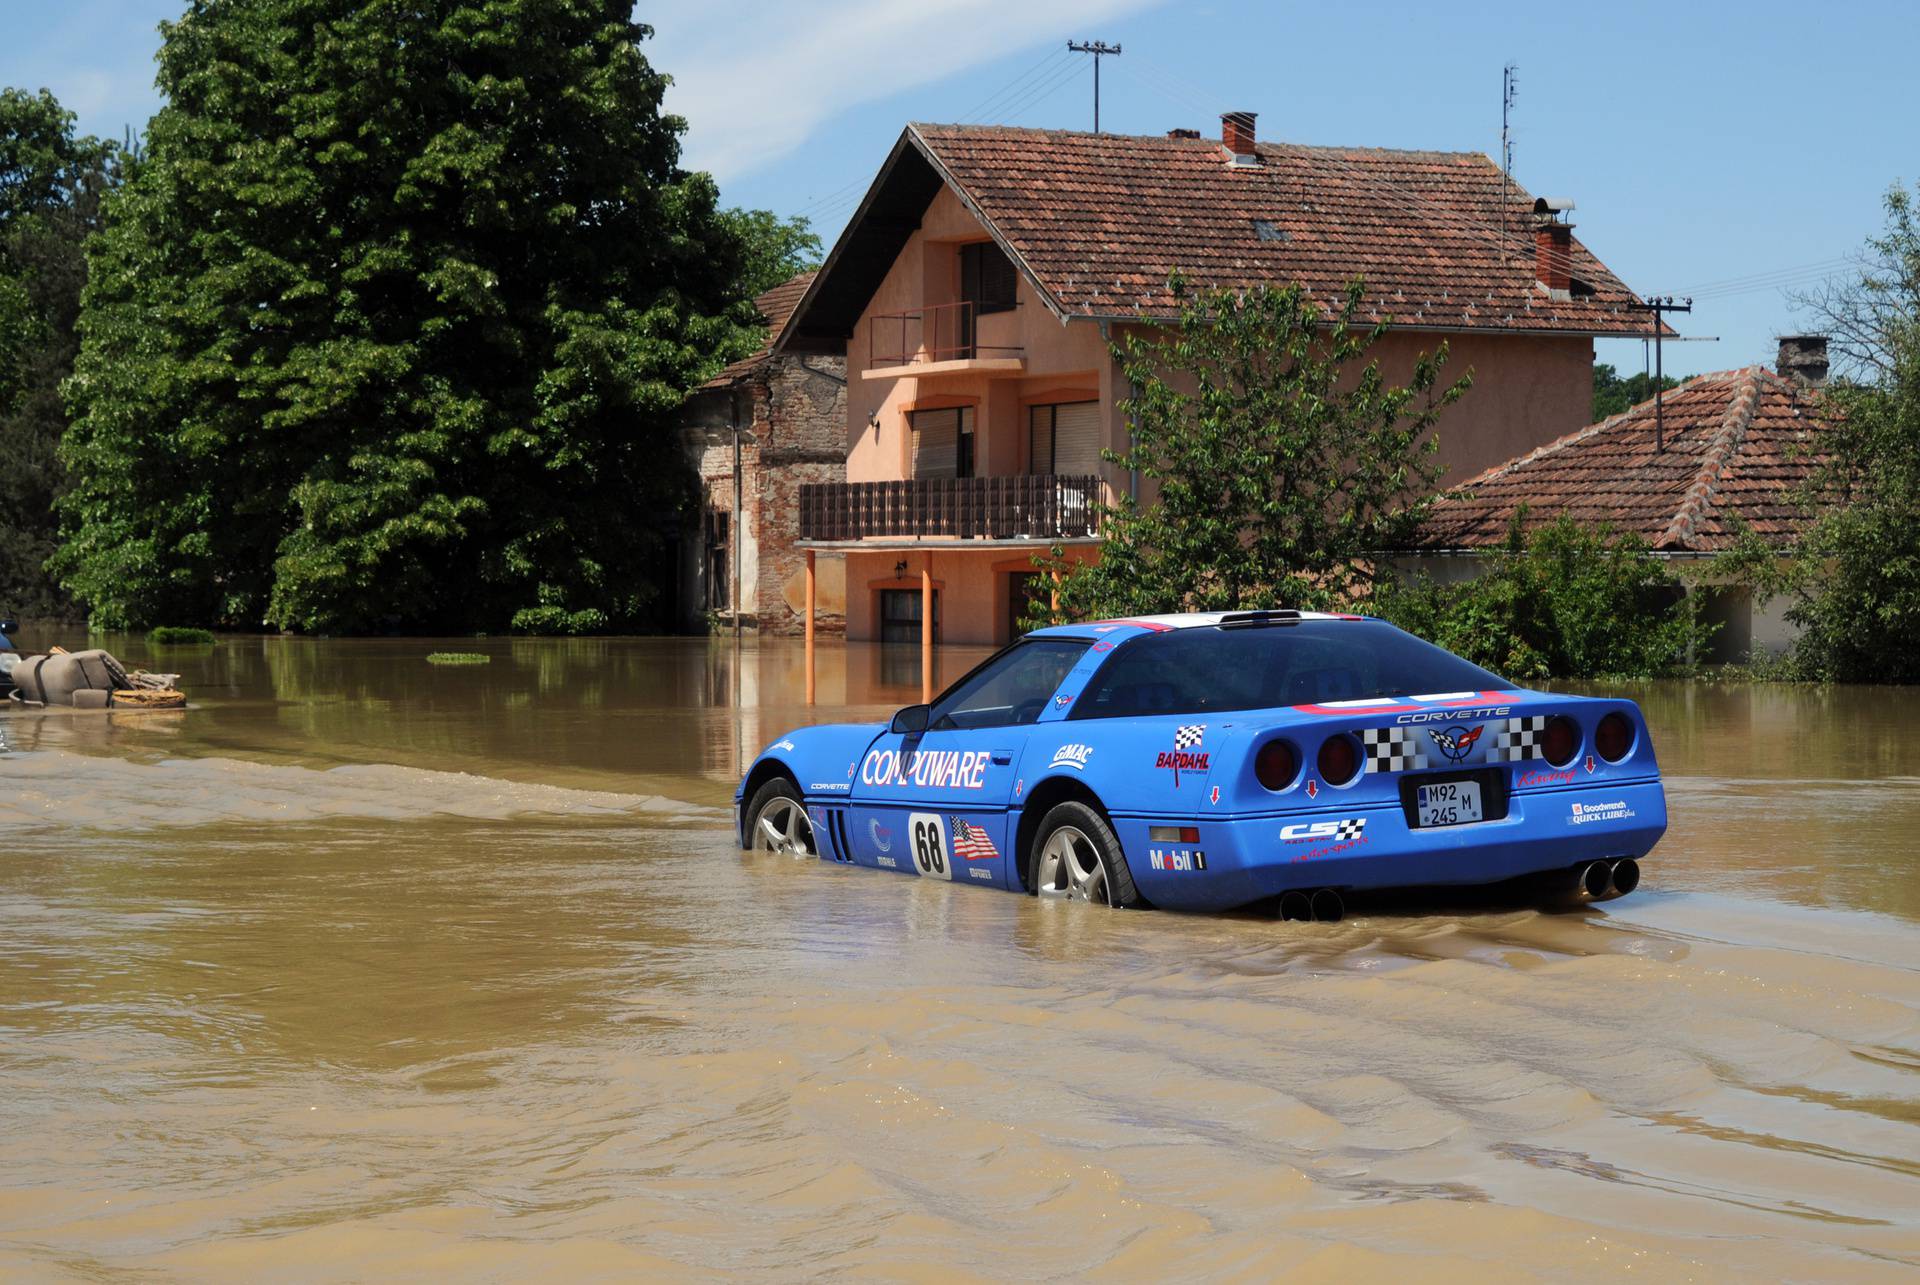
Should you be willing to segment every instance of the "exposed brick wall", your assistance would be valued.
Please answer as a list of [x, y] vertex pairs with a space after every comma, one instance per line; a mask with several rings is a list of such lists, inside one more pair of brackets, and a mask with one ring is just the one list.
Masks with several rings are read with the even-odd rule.
[[[759, 627], [763, 633], [794, 635], [804, 632], [804, 616], [789, 603], [804, 601], [797, 587], [804, 581], [805, 553], [793, 546], [798, 537], [799, 485], [846, 480], [845, 362], [839, 358], [777, 356], [769, 359], [756, 375], [754, 433], [761, 447], [750, 498], [759, 535], [758, 578], [756, 600]], [[822, 614], [816, 620], [817, 631], [844, 632], [844, 616]]]
[[[766, 358], [744, 378], [744, 390], [751, 405], [751, 428], [741, 450], [742, 494], [755, 549], [746, 561], [742, 598], [743, 622], [768, 634], [797, 635], [804, 631], [803, 615], [791, 604], [801, 602], [806, 553], [794, 547], [798, 534], [798, 489], [803, 483], [845, 481], [846, 425], [844, 363], [840, 358], [779, 356]], [[703, 519], [692, 524], [691, 540], [700, 546], [705, 514], [733, 510], [733, 446], [728, 422], [728, 394], [715, 389], [690, 408], [684, 442], [702, 483]], [[702, 592], [705, 564], [695, 551], [686, 570], [689, 598]], [[822, 612], [815, 621], [820, 632], [844, 632], [844, 615]], [[689, 625], [698, 620], [698, 612], [690, 612]]]

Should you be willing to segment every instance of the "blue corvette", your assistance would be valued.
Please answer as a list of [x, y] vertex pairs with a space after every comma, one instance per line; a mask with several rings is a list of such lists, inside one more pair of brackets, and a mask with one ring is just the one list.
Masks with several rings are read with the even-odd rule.
[[790, 731], [755, 760], [735, 795], [742, 846], [1106, 905], [1216, 910], [1269, 901], [1284, 918], [1339, 918], [1345, 892], [1410, 886], [1487, 884], [1536, 874], [1578, 900], [1605, 900], [1632, 891], [1643, 859], [1666, 829], [1665, 799], [1647, 726], [1633, 701], [1528, 692], [1380, 620], [1286, 610], [1112, 620], [1039, 629], [992, 656], [929, 704], [903, 708], [889, 724], [825, 725]]

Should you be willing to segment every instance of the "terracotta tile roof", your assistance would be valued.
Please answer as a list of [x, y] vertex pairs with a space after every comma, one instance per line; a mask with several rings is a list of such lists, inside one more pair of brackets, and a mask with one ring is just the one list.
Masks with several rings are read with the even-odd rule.
[[1575, 238], [1570, 272], [1582, 284], [1572, 301], [1553, 301], [1535, 283], [1532, 196], [1514, 184], [1503, 190], [1501, 172], [1484, 154], [1258, 144], [1261, 166], [1235, 167], [1217, 140], [915, 123], [908, 131], [1021, 260], [1064, 314], [1123, 318], [1174, 314], [1166, 279], [1176, 267], [1203, 286], [1303, 283], [1318, 295], [1337, 297], [1356, 274], [1369, 283], [1368, 305], [1408, 328], [1508, 329], [1599, 334], [1647, 333], [1647, 316], [1627, 310], [1636, 297]]
[[1791, 493], [1819, 463], [1819, 397], [1796, 383], [1758, 366], [1694, 377], [1664, 395], [1664, 450], [1656, 452], [1655, 405], [1650, 400], [1478, 475], [1440, 498], [1422, 532], [1425, 547], [1443, 549], [1480, 549], [1500, 545], [1516, 508], [1525, 503], [1529, 528], [1565, 515], [1585, 524], [1605, 523], [1640, 534], [1657, 550], [1712, 553], [1731, 546], [1735, 516], [1778, 548], [1789, 544], [1807, 522]]
[[756, 297], [755, 306], [768, 325], [760, 347], [751, 355], [729, 364], [701, 387], [706, 388], [724, 388], [739, 383], [754, 373], [771, 355], [770, 346], [774, 338], [779, 335], [816, 275], [816, 270], [807, 270]]

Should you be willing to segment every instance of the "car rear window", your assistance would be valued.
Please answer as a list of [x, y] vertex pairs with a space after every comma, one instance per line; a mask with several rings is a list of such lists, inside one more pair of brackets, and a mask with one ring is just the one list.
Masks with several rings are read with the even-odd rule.
[[1490, 690], [1510, 686], [1500, 677], [1381, 621], [1308, 621], [1292, 625], [1243, 628], [1193, 627], [1139, 636], [1117, 647], [1075, 704], [1072, 719], [1242, 710], [1396, 696]]

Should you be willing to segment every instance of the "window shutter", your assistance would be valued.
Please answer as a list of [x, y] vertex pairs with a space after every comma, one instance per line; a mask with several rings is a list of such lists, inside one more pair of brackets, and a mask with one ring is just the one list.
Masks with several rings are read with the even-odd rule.
[[1046, 475], [1053, 472], [1054, 449], [1053, 405], [1039, 405], [1030, 408], [1030, 425], [1028, 473], [1034, 475]]
[[963, 431], [972, 432], [972, 408], [965, 407], [912, 412], [911, 421], [915, 436], [913, 477], [918, 478], [951, 478], [957, 475], [959, 435]]
[[1054, 406], [1054, 473], [1061, 475], [1098, 475], [1101, 469], [1102, 421], [1099, 402], [1083, 402]]

